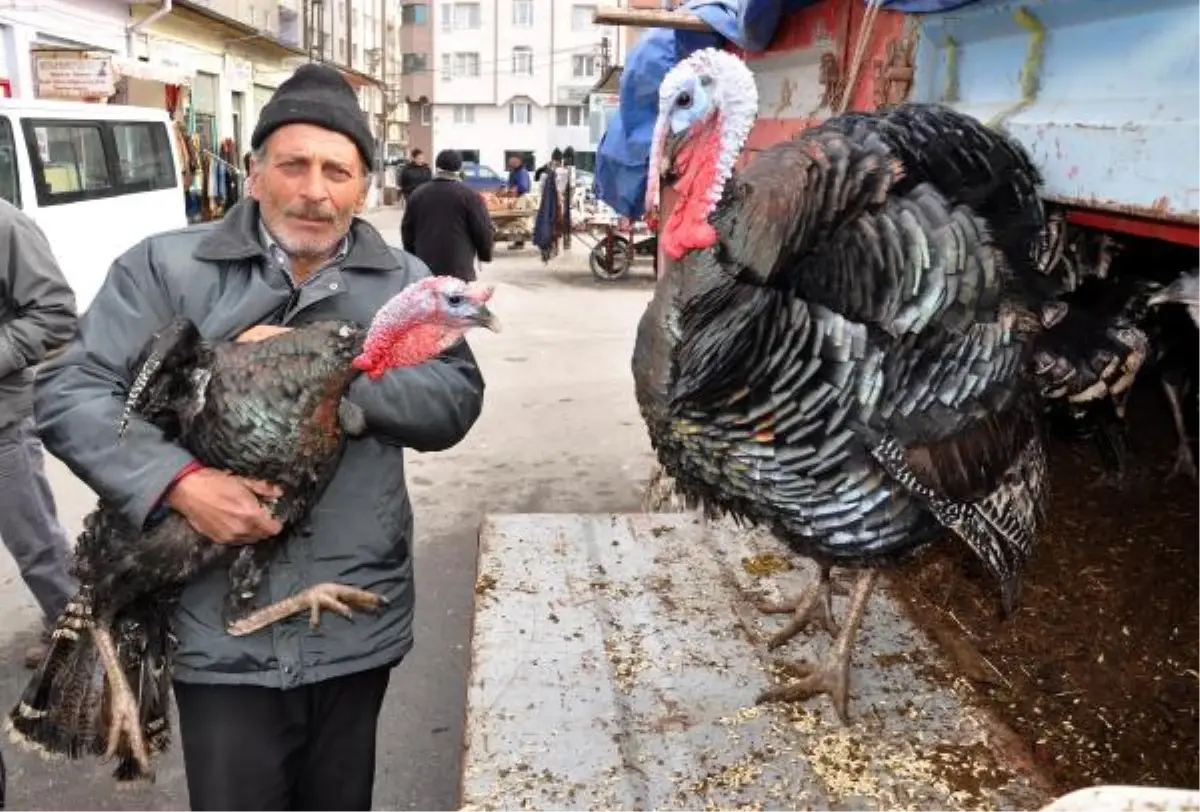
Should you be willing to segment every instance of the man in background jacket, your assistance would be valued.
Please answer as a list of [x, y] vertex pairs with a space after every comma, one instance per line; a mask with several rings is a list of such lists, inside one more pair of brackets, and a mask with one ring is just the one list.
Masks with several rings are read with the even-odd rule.
[[469, 282], [476, 280], [475, 259], [491, 263], [493, 255], [494, 232], [489, 214], [481, 196], [460, 180], [462, 158], [456, 150], [444, 150], [437, 155], [435, 179], [416, 190], [404, 212], [401, 228], [404, 249], [414, 254], [424, 262], [434, 274], [454, 276]]
[[402, 168], [398, 181], [401, 197], [406, 205], [414, 191], [432, 178], [432, 173], [425, 159], [423, 151], [419, 148], [413, 148], [411, 155], [411, 160]]
[[25, 667], [36, 667], [44, 654], [48, 631], [79, 586], [70, 573], [70, 547], [58, 521], [54, 499], [44, 471], [44, 457], [31, 414], [34, 368], [50, 353], [66, 344], [76, 334], [76, 302], [43, 233], [27, 215], [0, 199], [0, 260], [5, 264], [0, 272], [0, 537], [18, 565], [22, 577], [39, 605], [45, 625], [41, 642], [25, 652]]

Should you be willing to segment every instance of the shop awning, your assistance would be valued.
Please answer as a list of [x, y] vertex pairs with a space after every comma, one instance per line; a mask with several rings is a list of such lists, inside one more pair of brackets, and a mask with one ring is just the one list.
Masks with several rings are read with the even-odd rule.
[[133, 78], [173, 85], [191, 85], [192, 75], [182, 67], [161, 62], [144, 61], [125, 56], [113, 54], [112, 59], [112, 66], [115, 74], [119, 77]]

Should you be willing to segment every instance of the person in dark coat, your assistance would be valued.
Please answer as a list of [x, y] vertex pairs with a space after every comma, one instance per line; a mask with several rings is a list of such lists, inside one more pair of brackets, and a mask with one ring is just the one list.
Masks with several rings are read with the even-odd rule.
[[423, 185], [414, 192], [405, 209], [401, 227], [401, 233], [404, 249], [420, 258], [430, 269], [433, 274], [454, 276], [469, 282], [476, 279], [475, 258], [482, 262], [491, 262], [493, 256], [494, 230], [486, 207], [480, 195], [460, 180], [461, 156], [456, 150], [444, 150], [437, 155], [436, 170], [432, 182]]
[[411, 155], [411, 161], [404, 166], [400, 173], [398, 181], [400, 194], [406, 205], [412, 194], [418, 187], [432, 179], [432, 172], [425, 160], [423, 151], [419, 148], [413, 148]]

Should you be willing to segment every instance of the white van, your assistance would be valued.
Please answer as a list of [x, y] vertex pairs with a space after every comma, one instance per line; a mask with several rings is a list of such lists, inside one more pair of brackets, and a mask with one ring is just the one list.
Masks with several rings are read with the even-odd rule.
[[148, 235], [186, 226], [185, 197], [180, 170], [181, 162], [167, 111], [140, 107], [39, 100], [1, 99], [0, 104], [0, 196], [27, 213], [40, 225], [76, 296], [80, 314], [89, 306], [116, 257]]

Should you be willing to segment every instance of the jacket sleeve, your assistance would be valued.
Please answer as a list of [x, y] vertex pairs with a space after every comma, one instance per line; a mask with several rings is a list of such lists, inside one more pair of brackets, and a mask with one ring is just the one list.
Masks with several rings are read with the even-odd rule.
[[70, 340], [77, 328], [76, 304], [74, 295], [63, 274], [42, 231], [28, 216], [18, 210], [6, 208], [0, 231], [0, 257], [5, 258], [8, 291], [16, 317], [0, 325], [0, 379], [39, 363]]
[[480, 195], [471, 191], [468, 197], [468, 228], [480, 262], [493, 262], [494, 232], [492, 222], [485, 203]]
[[137, 526], [144, 526], [147, 517], [177, 473], [196, 461], [187, 451], [166, 439], [160, 430], [133, 414], [124, 438], [118, 442], [116, 435], [127, 392], [146, 344], [176, 315], [162, 281], [155, 272], [150, 241], [144, 241], [117, 259], [92, 303], [79, 322], [79, 332], [61, 355], [40, 370], [34, 387], [35, 415], [44, 445], [92, 489]]
[[413, 213], [415, 208], [413, 199], [410, 197], [404, 210], [401, 226], [401, 236], [403, 249], [410, 254], [414, 253], [415, 237], [415, 219]]
[[[485, 385], [473, 354], [464, 340], [432, 360], [418, 366], [390, 370], [374, 382], [360, 373], [346, 392], [349, 400], [363, 410], [368, 432], [383, 440], [424, 452], [441, 451], [454, 446], [465, 437], [481, 413]], [[405, 258], [410, 269], [409, 282], [429, 275], [429, 271], [417, 258], [410, 256]]]

